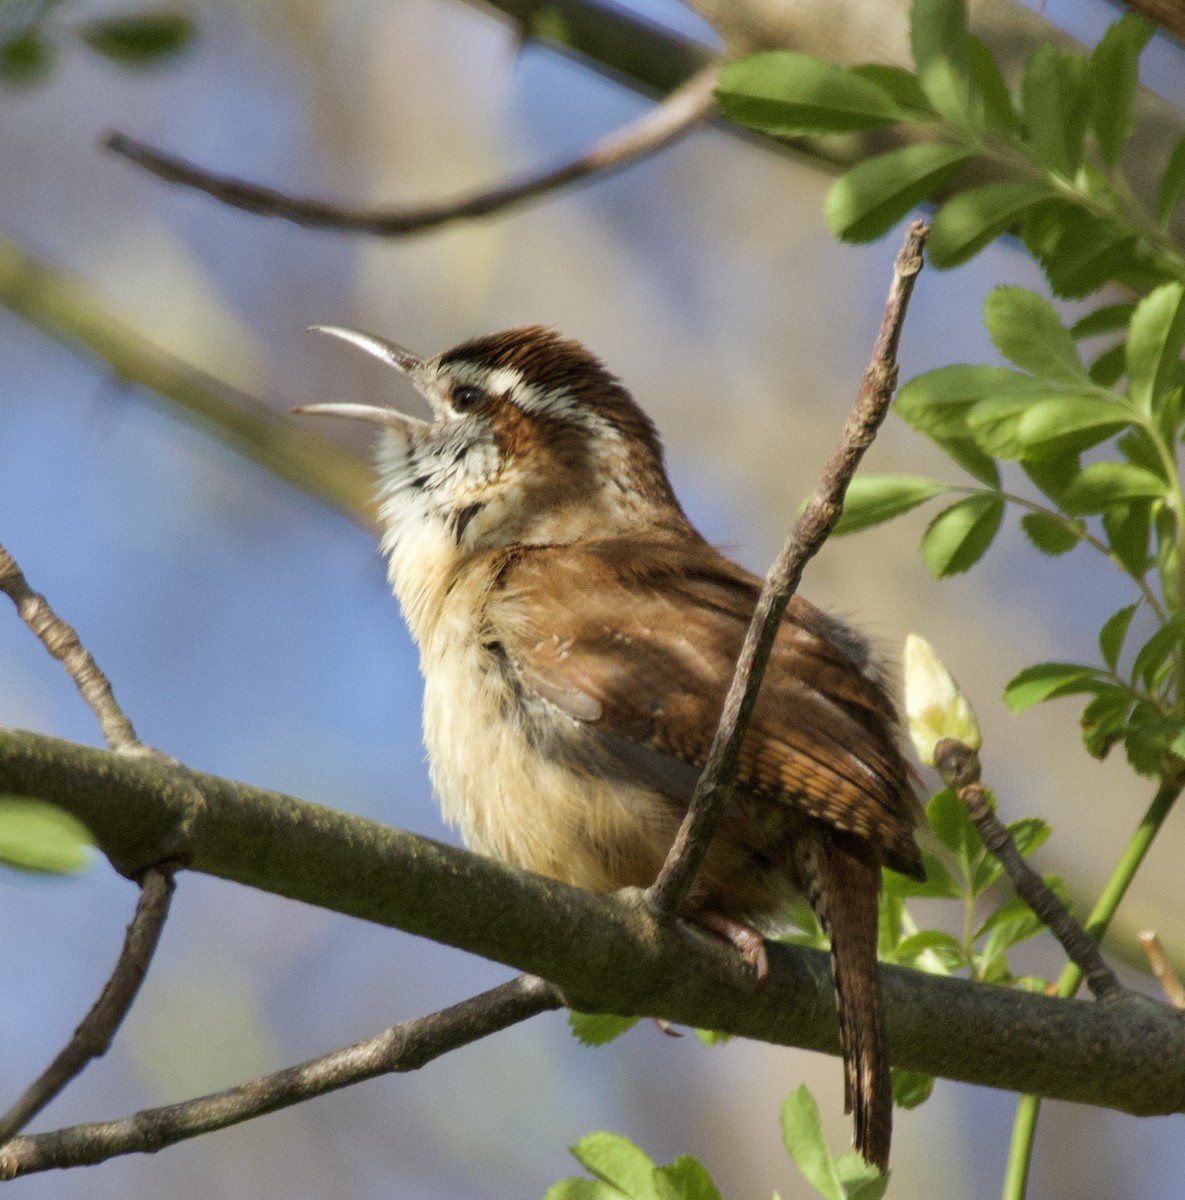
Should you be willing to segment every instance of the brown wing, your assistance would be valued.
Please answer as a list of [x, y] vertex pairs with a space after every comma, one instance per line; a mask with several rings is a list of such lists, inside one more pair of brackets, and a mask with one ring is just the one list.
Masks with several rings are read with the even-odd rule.
[[[519, 549], [506, 563], [494, 603], [509, 606], [500, 622], [505, 653], [525, 688], [601, 735], [600, 743], [627, 769], [685, 803], [703, 765], [759, 589], [758, 580], [703, 546], [616, 539], [576, 547]], [[908, 768], [896, 744], [896, 714], [859, 635], [798, 597], [793, 599], [776, 642], [741, 754], [740, 783], [750, 792], [795, 805], [813, 817], [881, 845], [891, 866], [917, 876], [922, 868], [912, 831], [916, 807]]]

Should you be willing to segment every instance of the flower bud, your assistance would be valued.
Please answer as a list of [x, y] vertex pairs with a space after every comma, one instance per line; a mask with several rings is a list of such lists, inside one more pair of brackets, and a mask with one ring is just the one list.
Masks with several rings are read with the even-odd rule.
[[957, 686], [952, 676], [931, 645], [918, 635], [910, 633], [906, 639], [903, 653], [905, 706], [909, 733], [919, 759], [924, 765], [933, 766], [935, 747], [939, 739], [950, 738], [959, 741], [973, 750], [978, 750], [982, 743], [981, 733], [972, 708]]

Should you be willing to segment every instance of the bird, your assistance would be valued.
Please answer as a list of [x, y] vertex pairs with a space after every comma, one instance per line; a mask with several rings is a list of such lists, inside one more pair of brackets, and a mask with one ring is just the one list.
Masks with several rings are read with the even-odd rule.
[[[583, 345], [539, 324], [483, 336], [426, 359], [376, 335], [330, 324], [311, 327], [370, 353], [408, 378], [432, 410], [428, 421], [376, 403], [313, 403], [295, 411], [360, 419], [383, 426], [377, 445], [378, 513], [389, 579], [419, 653], [423, 682], [423, 731], [431, 781], [444, 817], [472, 850], [598, 893], [651, 885], [666, 858], [707, 755], [761, 583], [698, 533], [672, 491], [656, 426], [617, 378]], [[845, 1109], [854, 1112], [854, 1145], [869, 1164], [888, 1169], [893, 1099], [877, 952], [881, 867], [925, 878], [914, 829], [919, 809], [890, 686], [869, 641], [852, 626], [795, 594], [782, 620], [741, 751], [735, 791], [679, 915], [730, 935], [742, 949], [785, 927], [787, 906], [805, 895], [830, 943], [845, 1075]]]

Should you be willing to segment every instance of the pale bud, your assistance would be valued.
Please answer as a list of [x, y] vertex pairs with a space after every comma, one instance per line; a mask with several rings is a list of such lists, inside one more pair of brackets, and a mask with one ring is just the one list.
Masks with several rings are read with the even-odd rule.
[[940, 739], [951, 738], [977, 751], [982, 743], [981, 733], [972, 708], [932, 646], [920, 636], [911, 633], [906, 637], [903, 656], [905, 706], [909, 733], [919, 759], [924, 765], [934, 766], [935, 745]]

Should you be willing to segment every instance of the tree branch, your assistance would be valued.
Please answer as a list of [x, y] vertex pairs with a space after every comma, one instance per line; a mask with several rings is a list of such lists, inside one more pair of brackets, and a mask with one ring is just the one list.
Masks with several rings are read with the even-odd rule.
[[[573, 1008], [666, 1018], [673, 1022], [837, 1054], [838, 1034], [826, 955], [802, 948], [772, 945], [767, 987], [756, 990], [727, 945], [683, 925], [656, 922], [640, 894], [596, 895], [357, 817], [159, 760], [122, 756], [23, 731], [0, 731], [0, 789], [46, 798], [82, 820], [112, 859], [126, 865], [154, 849], [178, 822], [189, 818], [190, 865], [197, 870], [453, 945], [552, 981]], [[1185, 1111], [1185, 1013], [1138, 997], [1109, 1005], [1063, 1000], [886, 966], [882, 969], [893, 1063], [960, 1080], [1147, 1114]], [[192, 814], [188, 794], [195, 787], [204, 807]]]
[[563, 165], [464, 196], [410, 208], [358, 210], [307, 198], [293, 197], [264, 186], [216, 174], [118, 132], [109, 132], [100, 140], [103, 147], [126, 158], [161, 179], [205, 193], [225, 205], [258, 215], [284, 219], [306, 228], [343, 231], [385, 237], [402, 237], [422, 233], [452, 222], [489, 216], [544, 196], [570, 184], [613, 173], [656, 153], [704, 121], [715, 108], [714, 93], [719, 67], [714, 63], [700, 69], [651, 111], [632, 124], [612, 133], [585, 153]]
[[95, 1058], [105, 1054], [136, 996], [146, 974], [167, 917], [174, 888], [173, 874], [169, 871], [154, 868], [145, 874], [135, 914], [129, 927], [115, 968], [96, 1001], [67, 1044], [50, 1065], [0, 1119], [0, 1163], [5, 1162], [9, 1140], [47, 1105]]
[[986, 849], [999, 861], [1018, 895], [1055, 936], [1071, 961], [1079, 967], [1092, 994], [1100, 1001], [1114, 1001], [1128, 993], [1102, 957], [1099, 947], [1053, 891], [1022, 857], [1008, 829], [992, 810], [980, 782], [980, 762], [976, 752], [957, 740], [942, 737], [935, 747], [934, 761], [945, 782], [952, 788], [965, 807]]
[[55, 613], [44, 596], [31, 588], [19, 566], [6, 549], [0, 544], [0, 590], [10, 597], [20, 617], [53, 657], [60, 661], [98, 721], [102, 735], [110, 748], [117, 751], [128, 751], [139, 747], [140, 743], [132, 725], [116, 701], [109, 681], [92, 656], [82, 645], [76, 631]]
[[897, 350], [912, 288], [922, 265], [922, 253], [929, 230], [923, 222], [912, 222], [894, 265], [894, 274], [872, 356], [837, 448], [824, 467], [819, 484], [770, 569], [749, 624], [706, 763], [684, 819], [659, 876], [649, 893], [657, 914], [669, 916], [676, 912], [692, 883], [731, 796], [736, 781], [740, 749], [778, 630], [807, 562], [818, 552], [839, 518], [847, 486], [888, 411], [898, 377]]
[[0, 1180], [46, 1170], [87, 1165], [130, 1153], [153, 1153], [177, 1142], [227, 1127], [379, 1075], [417, 1070], [435, 1058], [563, 1004], [554, 988], [533, 976], [523, 975], [439, 1012], [391, 1027], [378, 1035], [240, 1086], [177, 1104], [141, 1111], [119, 1120], [88, 1123], [15, 1139], [0, 1148]]
[[[64, 1048], [0, 1120], [0, 1147], [51, 1101], [95, 1058], [104, 1055], [135, 999], [159, 941], [174, 890], [173, 868], [153, 863], [143, 872], [139, 901], [115, 967], [97, 999]], [[0, 545], [0, 590], [10, 596], [19, 614], [51, 655], [60, 661], [95, 716], [110, 750], [120, 754], [155, 753], [140, 742], [131, 724], [116, 701], [108, 679], [81, 642], [76, 631], [53, 611], [44, 596], [32, 589], [16, 561], [4, 547]]]

